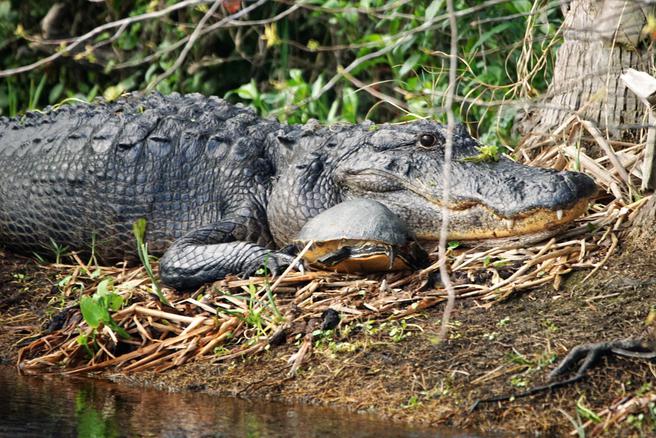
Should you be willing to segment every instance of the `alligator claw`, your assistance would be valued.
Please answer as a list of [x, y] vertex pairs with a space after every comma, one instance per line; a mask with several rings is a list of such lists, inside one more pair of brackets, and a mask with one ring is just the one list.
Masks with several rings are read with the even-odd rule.
[[306, 272], [302, 261], [295, 262], [295, 257], [282, 252], [275, 251], [271, 251], [262, 256], [258, 261], [247, 268], [244, 271], [245, 276], [262, 275], [261, 270], [265, 270], [265, 274], [271, 273], [277, 275], [285, 271], [290, 265], [294, 265], [294, 269], [302, 273]]
[[627, 338], [605, 342], [584, 344], [574, 347], [558, 365], [554, 370], [549, 373], [549, 379], [553, 380], [564, 375], [568, 371], [581, 362], [581, 364], [575, 374], [576, 377], [582, 376], [603, 356], [611, 354], [633, 357], [647, 358], [651, 359], [656, 357], [656, 351], [650, 348], [642, 338]]

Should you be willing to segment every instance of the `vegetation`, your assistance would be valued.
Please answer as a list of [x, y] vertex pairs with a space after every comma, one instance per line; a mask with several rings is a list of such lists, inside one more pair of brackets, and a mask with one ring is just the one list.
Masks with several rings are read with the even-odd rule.
[[[379, 0], [233, 1], [218, 6], [212, 1], [120, 0], [101, 2], [73, 0], [60, 7], [49, 2], [0, 0], [0, 68], [6, 70], [30, 64], [54, 54], [58, 59], [20, 74], [2, 74], [0, 78], [0, 114], [13, 115], [70, 98], [89, 100], [100, 95], [112, 100], [122, 92], [155, 88], [161, 92], [198, 92], [248, 103], [262, 113], [298, 124], [314, 118], [324, 122], [354, 122], [367, 118], [380, 122], [417, 117], [443, 118], [442, 109], [446, 87], [450, 36], [444, 1], [399, 0], [390, 2]], [[457, 113], [487, 145], [513, 144], [511, 130], [516, 111], [512, 105], [499, 105], [514, 99], [534, 96], [546, 88], [552, 72], [553, 43], [562, 17], [553, 2], [521, 0], [480, 2], [455, 1], [458, 16], [459, 84], [456, 91]], [[107, 28], [69, 50], [65, 49], [79, 37], [103, 24]], [[200, 32], [178, 68], [173, 68], [195, 30]], [[130, 22], [123, 26], [106, 26], [128, 16]], [[149, 19], [145, 18], [176, 7], [172, 12]]]
[[103, 280], [98, 284], [97, 289], [93, 296], [82, 296], [80, 299], [80, 307], [82, 315], [90, 328], [90, 332], [80, 334], [77, 339], [78, 343], [84, 346], [92, 357], [93, 353], [87, 344], [91, 341], [95, 344], [95, 339], [98, 332], [103, 327], [107, 327], [115, 332], [120, 336], [124, 338], [129, 338], [128, 333], [113, 320], [109, 313], [119, 310], [122, 306], [124, 301], [120, 295], [111, 291], [112, 287], [112, 279], [110, 277]]
[[[34, 1], [0, 0], [0, 115], [15, 116], [29, 110], [103, 97], [112, 101], [127, 91], [199, 92], [249, 104], [262, 114], [292, 123], [305, 123], [312, 117], [322, 122], [395, 121], [425, 116], [443, 121], [450, 46], [450, 30], [445, 1], [383, 0], [223, 0], [73, 0], [60, 4]], [[608, 162], [602, 165], [602, 192], [611, 191], [619, 203], [597, 203], [575, 231], [587, 240], [524, 249], [523, 260], [501, 250], [469, 253], [470, 260], [453, 271], [461, 280], [480, 286], [467, 296], [484, 303], [508, 300], [504, 309], [489, 308], [492, 318], [463, 305], [462, 315], [470, 321], [453, 321], [448, 343], [438, 344], [433, 329], [439, 321], [425, 310], [439, 302], [434, 295], [398, 296], [397, 308], [383, 306], [381, 312], [403, 309], [426, 319], [352, 320], [337, 330], [321, 330], [318, 325], [289, 324], [295, 343], [286, 347], [284, 364], [273, 354], [255, 368], [275, 378], [274, 383], [247, 387], [280, 387], [280, 373], [294, 357], [292, 375], [313, 347], [328, 364], [329, 376], [320, 376], [322, 362], [312, 361], [302, 370], [324, 382], [338, 378], [359, 407], [366, 394], [384, 400], [369, 384], [385, 380], [398, 396], [389, 406], [443, 421], [478, 397], [536, 386], [567, 343], [587, 340], [596, 329], [606, 336], [626, 335], [617, 315], [634, 323], [653, 284], [647, 281], [639, 299], [626, 292], [634, 308], [614, 299], [604, 279], [582, 297], [573, 285], [557, 295], [536, 294], [523, 301], [508, 299], [522, 289], [545, 283], [560, 291], [562, 277], [575, 265], [596, 268], [580, 282], [585, 283], [609, 258], [618, 243], [615, 233], [639, 207], [639, 202], [621, 203]], [[34, 348], [62, 347], [62, 352], [45, 350], [49, 358], [71, 358], [70, 352], [87, 351], [95, 363], [114, 364], [115, 354], [131, 355], [117, 366], [131, 365], [130, 370], [177, 366], [196, 354], [222, 362], [268, 350], [280, 324], [300, 309], [318, 318], [317, 308], [308, 299], [296, 303], [289, 283], [277, 290], [265, 280], [258, 288], [237, 281], [226, 289], [173, 304], [175, 312], [148, 300], [153, 292], [166, 304], [155, 278], [143, 236], [147, 223], [139, 221], [134, 229], [139, 255], [149, 281], [137, 287], [149, 297], [145, 306], [132, 306], [130, 294], [120, 295], [119, 270], [80, 271], [96, 284], [86, 288], [74, 269], [60, 281], [60, 301], [79, 296], [79, 313], [87, 326], [77, 339], [69, 337], [76, 325], [45, 335], [58, 342], [33, 341]], [[556, 2], [520, 0], [454, 1], [457, 12], [458, 84], [455, 91], [455, 113], [483, 143], [468, 162], [493, 162], [517, 142], [513, 127], [520, 103], [540, 96], [552, 79], [554, 50], [560, 42], [561, 15]], [[656, 422], [655, 398], [645, 366], [615, 375], [612, 370], [582, 397], [576, 387], [546, 410], [536, 401], [523, 410], [492, 405], [496, 412], [515, 412], [528, 424], [546, 419], [543, 426], [569, 420], [581, 437], [610, 412], [624, 412], [614, 423], [652, 433]], [[344, 309], [359, 309], [361, 298], [330, 287], [319, 291], [324, 302], [331, 296]], [[132, 348], [140, 337], [139, 355], [112, 349], [129, 334]], [[26, 291], [31, 278], [12, 273], [11, 282]], [[52, 244], [57, 264], [69, 249]], [[144, 331], [155, 317], [159, 336], [150, 336]], [[557, 158], [549, 154], [536, 164], [555, 167]], [[629, 393], [636, 408], [618, 405]], [[477, 421], [513, 417], [482, 414]], [[129, 316], [115, 322], [111, 315], [119, 310]], [[556, 333], [568, 333], [569, 342], [553, 339]], [[38, 358], [30, 359], [35, 366], [52, 363]], [[636, 265], [633, 277], [649, 271]], [[576, 147], [577, 169], [584, 153]], [[357, 392], [359, 382], [368, 383], [362, 393]], [[454, 252], [461, 244], [451, 241], [449, 248]], [[58, 341], [63, 331], [69, 343]], [[208, 315], [208, 302], [216, 311]], [[375, 349], [384, 344], [384, 355]]]
[[150, 261], [147, 244], [145, 241], [145, 235], [147, 226], [147, 222], [145, 218], [141, 218], [133, 224], [133, 233], [135, 237], [138, 256], [152, 284], [152, 290], [162, 303], [168, 305], [169, 303], [167, 299], [162, 292], [158, 282], [154, 274]]

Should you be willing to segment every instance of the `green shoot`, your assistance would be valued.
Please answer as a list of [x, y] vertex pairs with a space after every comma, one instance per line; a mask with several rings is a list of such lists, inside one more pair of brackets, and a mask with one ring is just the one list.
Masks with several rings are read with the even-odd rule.
[[464, 162], [478, 163], [487, 162], [497, 162], [501, 157], [502, 152], [499, 146], [491, 145], [484, 145], [482, 146], [477, 146], [476, 148], [480, 153], [477, 155], [466, 157], [461, 160]]
[[93, 331], [88, 335], [82, 333], [78, 338], [78, 343], [85, 346], [88, 352], [90, 352], [88, 345], [89, 336], [94, 340], [100, 327], [107, 326], [121, 337], [125, 339], [130, 337], [128, 333], [114, 321], [109, 312], [118, 311], [122, 306], [124, 302], [123, 298], [116, 293], [112, 292], [113, 286], [111, 278], [106, 278], [99, 283], [93, 296], [83, 296], [80, 300], [80, 310], [85, 321]]
[[67, 253], [69, 249], [68, 246], [64, 246], [59, 244], [54, 240], [50, 238], [51, 243], [53, 252], [55, 256], [55, 263], [57, 264], [61, 264], [61, 259], [63, 255]]
[[150, 260], [147, 249], [147, 243], [145, 243], [145, 235], [147, 223], [146, 218], [139, 218], [133, 225], [133, 233], [137, 242], [137, 249], [139, 258], [144, 268], [152, 283], [153, 290], [163, 304], [170, 305], [167, 299], [163, 294], [151, 267]]
[[594, 423], [601, 423], [601, 418], [596, 413], [584, 404], [585, 400], [585, 396], [581, 396], [577, 401], [576, 406], [576, 412], [582, 419], [590, 421]]

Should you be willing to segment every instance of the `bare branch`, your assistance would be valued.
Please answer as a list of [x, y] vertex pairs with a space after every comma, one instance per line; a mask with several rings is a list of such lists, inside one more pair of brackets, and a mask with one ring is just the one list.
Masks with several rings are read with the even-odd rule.
[[148, 84], [147, 90], [151, 90], [159, 84], [163, 80], [171, 75], [181, 66], [189, 52], [201, 34], [201, 32], [207, 21], [215, 12], [224, 0], [216, 0], [209, 10], [203, 16], [189, 38], [187, 43], [176, 60], [174, 64]]
[[[225, 18], [229, 19], [228, 23], [224, 23], [218, 22], [207, 27], [201, 31], [200, 36], [203, 36], [221, 27], [226, 28], [240, 27], [250, 25], [261, 25], [276, 22], [298, 9], [300, 5], [296, 4], [271, 18], [260, 20], [235, 20], [235, 18], [244, 14], [237, 13]], [[130, 68], [149, 63], [171, 52], [176, 50], [189, 41], [190, 36], [186, 36], [178, 41], [163, 49], [156, 52], [137, 61], [130, 61], [115, 65], [113, 69], [119, 69]], [[243, 9], [253, 10], [254, 6], [250, 6]]]
[[451, 182], [451, 167], [455, 120], [453, 109], [454, 96], [457, 85], [458, 39], [457, 26], [453, 0], [447, 0], [447, 12], [449, 16], [450, 32], [451, 36], [449, 74], [449, 84], [446, 97], [447, 127], [447, 132], [445, 144], [444, 169], [444, 186], [443, 190], [445, 201], [441, 209], [442, 220], [440, 229], [439, 250], [439, 267], [441, 280], [448, 294], [447, 303], [443, 313], [439, 335], [439, 340], [444, 342], [447, 332], [449, 319], [455, 304], [455, 291], [450, 279], [447, 267], [446, 249], [449, 219], [449, 205]]
[[161, 10], [132, 17], [129, 17], [99, 26], [79, 37], [59, 51], [47, 57], [28, 65], [5, 70], [0, 70], [0, 77], [6, 77], [30, 71], [40, 67], [68, 54], [82, 43], [107, 30], [118, 28], [135, 23], [167, 15], [174, 11], [199, 4], [208, 3], [214, 0], [186, 0]]
[[199, 37], [220, 28], [247, 14], [267, 2], [269, 0], [259, 0], [255, 3], [249, 6], [244, 8], [237, 12], [224, 18], [212, 25], [204, 28], [204, 24], [222, 2], [224, 0], [217, 0], [210, 11], [208, 11], [194, 31], [190, 36], [176, 43], [175, 48], [179, 47], [185, 39], [186, 44], [183, 50], [177, 59], [174, 65], [148, 85], [148, 89], [152, 89], [162, 80], [172, 74], [184, 61], [190, 49]]

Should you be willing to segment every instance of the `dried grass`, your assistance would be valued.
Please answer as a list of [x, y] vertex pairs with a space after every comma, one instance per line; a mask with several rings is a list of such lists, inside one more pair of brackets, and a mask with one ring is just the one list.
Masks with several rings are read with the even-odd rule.
[[[579, 427], [587, 432], [586, 436], [596, 437], [607, 434], [610, 429], [614, 427], [625, 427], [624, 423], [630, 415], [653, 411], [656, 404], [656, 393], [652, 392], [644, 395], [629, 396], [623, 397], [615, 402], [610, 406], [600, 411], [595, 416], [602, 420], [598, 422], [591, 420], [586, 421]], [[570, 433], [570, 435], [578, 435], [579, 431], [575, 430]]]
[[[153, 298], [148, 278], [142, 268], [87, 266], [77, 258], [77, 264], [52, 267], [68, 272], [71, 277], [63, 293], [74, 297], [73, 285], [82, 281], [85, 295], [93, 293], [99, 279], [110, 275], [114, 278], [115, 292], [123, 296], [126, 307], [112, 315], [115, 322], [130, 334], [130, 339], [121, 339], [108, 327], [102, 327], [87, 345], [78, 341], [80, 333], [90, 339], [93, 331], [81, 317], [79, 309], [70, 312], [63, 327], [32, 342], [20, 350], [18, 362], [21, 369], [73, 373], [107, 370], [129, 372], [148, 370], [162, 371], [192, 360], [226, 361], [260, 352], [287, 339], [299, 341], [299, 349], [289, 360], [292, 375], [311, 353], [313, 334], [320, 326], [323, 312], [332, 308], [341, 314], [343, 322], [400, 318], [417, 313], [446, 300], [447, 292], [441, 287], [431, 285], [428, 279], [437, 269], [437, 264], [420, 272], [359, 277], [326, 272], [286, 273], [276, 279], [261, 277], [242, 279], [231, 277], [202, 288], [191, 296], [181, 296], [164, 289], [171, 306], [165, 306]], [[551, 141], [516, 152], [521, 161], [537, 166], [581, 170], [593, 176], [600, 187], [600, 194], [586, 214], [549, 241], [526, 246], [490, 248], [455, 248], [448, 251], [451, 273], [457, 298], [471, 300], [478, 306], [487, 307], [504, 300], [518, 292], [548, 285], [559, 291], [564, 276], [575, 270], [590, 269], [587, 278], [603, 267], [619, 245], [618, 234], [628, 225], [647, 198], [638, 198], [636, 188], [640, 186], [642, 145], [607, 141], [592, 123], [580, 121], [575, 114], [555, 131]], [[594, 159], [580, 146], [591, 141], [598, 145], [604, 155]], [[100, 274], [90, 281], [88, 274], [100, 268]]]

